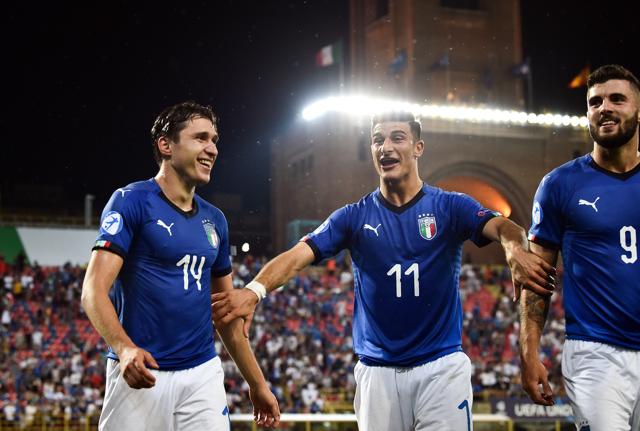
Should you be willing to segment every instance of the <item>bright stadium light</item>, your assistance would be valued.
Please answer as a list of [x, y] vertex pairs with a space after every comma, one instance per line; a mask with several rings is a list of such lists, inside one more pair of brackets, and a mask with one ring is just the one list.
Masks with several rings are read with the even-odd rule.
[[342, 97], [331, 97], [319, 100], [305, 107], [301, 114], [304, 120], [311, 121], [328, 113], [333, 112], [356, 116], [370, 116], [377, 113], [397, 111], [402, 112], [410, 112], [422, 118], [469, 122], [482, 124], [491, 123], [521, 125], [539, 125], [559, 128], [562, 127], [585, 128], [589, 125], [586, 117], [582, 117], [547, 113], [543, 114], [529, 113], [520, 111], [473, 107], [428, 104], [422, 105], [395, 100], [389, 100], [359, 96], [344, 96]]

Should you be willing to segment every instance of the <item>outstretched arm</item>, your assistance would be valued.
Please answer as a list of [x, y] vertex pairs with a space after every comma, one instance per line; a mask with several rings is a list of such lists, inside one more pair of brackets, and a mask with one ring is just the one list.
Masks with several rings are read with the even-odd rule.
[[[548, 314], [550, 300], [550, 296], [541, 296], [532, 291], [524, 290], [520, 303], [520, 339], [521, 376], [523, 388], [535, 404], [550, 405], [554, 404], [552, 391], [548, 381], [548, 373], [539, 357], [540, 340]], [[542, 258], [550, 265], [556, 265], [558, 250], [548, 249], [531, 242], [531, 250]]]
[[[242, 334], [242, 320], [238, 318], [226, 325], [216, 326], [217, 331], [221, 338], [227, 350], [233, 359], [250, 388], [250, 396], [253, 406], [254, 419], [258, 425], [273, 428], [279, 424], [280, 414], [277, 398], [270, 391], [247, 338]], [[233, 290], [231, 273], [223, 277], [212, 279], [212, 292], [217, 293], [229, 292]]]
[[279, 255], [267, 263], [258, 274], [255, 279], [242, 289], [234, 289], [212, 294], [212, 306], [214, 323], [218, 326], [226, 325], [239, 317], [245, 320], [243, 333], [248, 337], [248, 330], [257, 304], [261, 298], [255, 290], [264, 295], [282, 285], [291, 278], [298, 274], [304, 268], [314, 261], [315, 257], [313, 251], [309, 245], [304, 242], [300, 242], [289, 250]]
[[147, 365], [158, 369], [158, 364], [149, 352], [136, 346], [126, 333], [119, 321], [113, 305], [108, 296], [110, 290], [123, 264], [123, 260], [119, 255], [103, 250], [96, 250], [92, 253], [83, 284], [81, 300], [84, 309], [94, 327], [112, 348], [119, 358], [120, 367], [123, 377], [129, 386], [135, 389], [154, 387], [155, 383], [155, 376], [147, 369]]
[[553, 265], [548, 261], [529, 251], [529, 246], [524, 229], [505, 217], [495, 217], [487, 222], [482, 231], [483, 235], [492, 240], [500, 242], [505, 252], [506, 260], [511, 270], [514, 289], [514, 301], [519, 300], [522, 289], [528, 289], [541, 296], [547, 297], [551, 295], [555, 286], [555, 278], [556, 271]]

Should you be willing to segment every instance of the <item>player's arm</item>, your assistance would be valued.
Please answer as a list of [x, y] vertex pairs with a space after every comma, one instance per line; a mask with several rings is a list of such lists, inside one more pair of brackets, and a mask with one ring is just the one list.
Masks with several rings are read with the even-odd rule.
[[[539, 357], [540, 340], [548, 313], [550, 300], [550, 296], [541, 296], [532, 291], [523, 290], [520, 304], [520, 350], [522, 382], [523, 388], [536, 404], [547, 405], [553, 405], [552, 391], [548, 382], [548, 373]], [[544, 247], [534, 243], [530, 243], [531, 251], [541, 257], [550, 265], [556, 265], [558, 251]]]
[[[277, 400], [270, 390], [250, 346], [248, 338], [244, 336], [242, 327], [243, 321], [239, 317], [225, 325], [216, 325], [216, 329], [229, 353], [233, 359], [250, 388], [250, 397], [254, 410], [254, 418], [259, 426], [274, 427], [279, 424], [280, 414]], [[219, 278], [212, 278], [212, 290], [214, 294], [233, 291], [232, 276], [230, 274]]]
[[518, 300], [523, 289], [528, 289], [542, 296], [550, 296], [555, 288], [555, 278], [556, 271], [553, 265], [544, 259], [530, 252], [525, 230], [521, 227], [505, 217], [494, 217], [487, 222], [483, 228], [482, 233], [486, 238], [499, 242], [503, 247], [506, 260], [511, 270], [514, 287], [514, 301]]
[[217, 326], [227, 324], [239, 317], [245, 320], [243, 331], [248, 338], [248, 331], [256, 306], [263, 296], [285, 283], [314, 261], [315, 257], [313, 250], [306, 242], [301, 241], [289, 250], [277, 256], [266, 264], [251, 283], [242, 289], [233, 289], [212, 295], [212, 301], [213, 319]]
[[93, 326], [113, 349], [119, 358], [121, 371], [126, 382], [134, 389], [154, 387], [155, 378], [146, 367], [145, 363], [157, 369], [158, 365], [150, 353], [137, 347], [129, 337], [120, 323], [114, 307], [108, 295], [111, 288], [123, 264], [123, 258], [117, 254], [103, 250], [93, 250], [83, 283], [81, 299], [82, 305]]

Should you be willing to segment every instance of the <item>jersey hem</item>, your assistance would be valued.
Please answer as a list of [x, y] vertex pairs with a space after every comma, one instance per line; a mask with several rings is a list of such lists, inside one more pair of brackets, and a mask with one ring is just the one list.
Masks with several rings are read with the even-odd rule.
[[531, 233], [528, 237], [529, 241], [530, 241], [543, 247], [556, 250], [559, 250], [560, 248], [559, 244], [552, 242], [536, 236], [532, 234]]
[[106, 244], [102, 245], [96, 245], [91, 249], [92, 251], [97, 250], [104, 250], [115, 254], [118, 255], [124, 259], [126, 258], [126, 253], [124, 249], [109, 241], [105, 241]]
[[492, 219], [499, 216], [491, 212], [490, 215], [480, 222], [480, 223], [476, 229], [476, 235], [475, 235], [478, 239], [478, 241], [473, 241], [475, 245], [479, 247], [483, 247], [489, 244], [493, 241], [482, 234], [482, 231], [488, 222]]
[[312, 250], [314, 254], [314, 260], [311, 265], [315, 265], [319, 263], [322, 259], [321, 253], [320, 250], [313, 240], [313, 239], [307, 237], [302, 240], [302, 241], [306, 243]]
[[602, 344], [614, 346], [620, 348], [627, 349], [635, 351], [640, 351], [640, 345], [636, 345], [620, 342], [617, 340], [607, 339], [603, 339], [595, 337], [582, 335], [568, 335], [567, 333], [566, 339], [570, 340], [579, 341], [583, 341], [594, 342]]
[[220, 278], [225, 276], [231, 273], [232, 271], [232, 267], [228, 267], [221, 270], [213, 271], [214, 270], [211, 271], [212, 277], [216, 278]]
[[457, 352], [461, 352], [463, 351], [460, 345], [451, 347], [435, 352], [431, 352], [427, 355], [422, 357], [409, 359], [409, 360], [397, 362], [392, 362], [379, 360], [362, 355], [358, 355], [359, 361], [368, 366], [403, 368], [411, 368], [423, 365], [436, 360], [444, 356]]
[[[194, 358], [190, 358], [188, 361], [184, 361], [178, 364], [175, 362], [169, 363], [165, 363], [161, 360], [156, 360], [159, 366], [158, 371], [180, 371], [189, 369], [194, 368], [218, 356], [214, 349], [213, 351], [208, 351], [203, 354], [201, 354]], [[111, 351], [108, 351], [107, 358], [120, 362], [116, 354]]]

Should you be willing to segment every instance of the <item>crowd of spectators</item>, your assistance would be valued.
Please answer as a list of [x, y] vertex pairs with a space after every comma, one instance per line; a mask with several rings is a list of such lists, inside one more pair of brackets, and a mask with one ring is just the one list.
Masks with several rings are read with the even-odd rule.
[[[80, 304], [80, 299], [84, 268], [70, 265], [48, 268], [27, 264], [25, 259], [17, 259], [11, 266], [0, 257], [0, 415], [5, 422], [17, 421], [28, 422], [37, 414], [78, 416], [93, 415], [99, 413], [104, 393], [106, 344], [91, 326]], [[280, 402], [282, 412], [294, 413], [349, 410], [355, 391], [353, 370], [356, 360], [352, 350], [351, 317], [353, 310], [353, 280], [348, 262], [330, 260], [323, 265], [309, 268], [281, 288], [286, 294], [275, 291], [260, 304], [251, 328], [251, 341], [260, 365]], [[466, 264], [461, 268], [460, 291], [463, 307], [463, 348], [473, 363], [473, 391], [479, 398], [491, 392], [512, 396], [523, 396], [519, 375], [517, 306], [511, 299], [513, 290], [508, 268], [502, 265], [480, 266]], [[550, 373], [550, 381], [558, 395], [562, 395], [560, 364], [564, 325], [560, 288], [553, 297], [547, 326], [543, 335], [541, 356]], [[229, 408], [232, 413], [250, 412], [248, 388], [220, 342], [216, 340], [216, 347], [223, 360]], [[241, 287], [259, 271], [266, 259], [246, 255], [234, 263], [234, 286]]]

